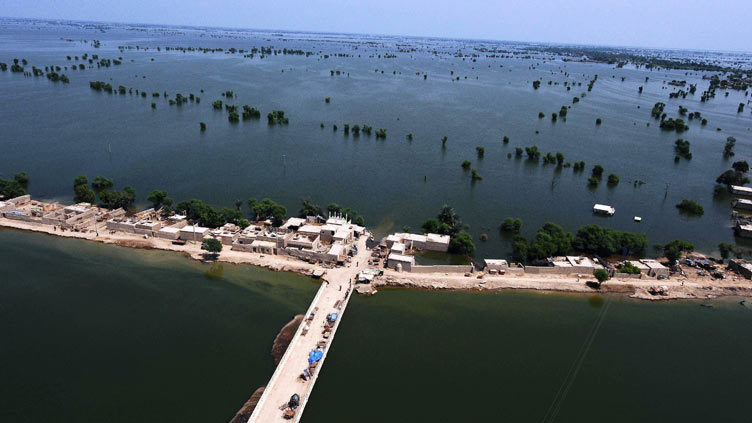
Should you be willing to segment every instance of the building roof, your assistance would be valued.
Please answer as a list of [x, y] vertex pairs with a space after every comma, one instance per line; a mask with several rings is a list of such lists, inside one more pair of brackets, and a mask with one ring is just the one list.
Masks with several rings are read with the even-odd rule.
[[173, 227], [169, 226], [171, 227], [166, 227], [159, 230], [159, 232], [170, 233], [176, 233], [180, 232], [180, 228]]
[[572, 266], [589, 267], [594, 267], [594, 265], [590, 259], [586, 257], [571, 256], [567, 256], [567, 260]]
[[731, 185], [731, 188], [732, 192], [739, 193], [743, 193], [752, 195], [752, 187], [748, 187], [735, 185]]
[[452, 238], [448, 235], [444, 235], [431, 233], [427, 233], [426, 236], [428, 242], [438, 243], [443, 244], [447, 244], [447, 246], [450, 242], [450, 238]]
[[345, 250], [343, 245], [339, 244], [332, 245], [332, 246], [328, 252], [329, 255], [340, 256], [344, 255], [345, 253], [344, 249]]
[[270, 248], [274, 248], [277, 246], [274, 242], [258, 240], [255, 240], [250, 244], [252, 248], [253, 247]]
[[306, 219], [302, 218], [294, 217], [290, 217], [281, 227], [285, 229], [286, 229], [292, 226], [298, 227], [302, 226], [306, 223]]
[[348, 223], [348, 221], [343, 217], [331, 217], [326, 220], [327, 225], [328, 224], [340, 225], [344, 225]]
[[307, 233], [313, 233], [318, 234], [322, 231], [322, 226], [312, 225], [304, 225], [298, 229], [298, 232]]
[[389, 234], [386, 239], [387, 241], [396, 242], [401, 242], [402, 240], [403, 239], [395, 234]]
[[651, 259], [644, 259], [640, 261], [649, 268], [652, 269], [666, 269], [666, 267], [659, 262], [655, 260]]
[[334, 237], [343, 239], [348, 237], [351, 235], [351, 231], [348, 229], [343, 227], [339, 227], [334, 234]]
[[390, 253], [388, 257], [388, 260], [392, 260], [400, 262], [408, 262], [414, 264], [415, 260], [414, 257], [410, 256], [403, 255], [395, 253]]
[[203, 234], [209, 231], [209, 228], [198, 226], [188, 225], [180, 229], [181, 232], [192, 233], [199, 233]]
[[594, 211], [600, 211], [610, 213], [616, 212], [614, 208], [610, 206], [601, 204], [595, 204], [593, 208]]

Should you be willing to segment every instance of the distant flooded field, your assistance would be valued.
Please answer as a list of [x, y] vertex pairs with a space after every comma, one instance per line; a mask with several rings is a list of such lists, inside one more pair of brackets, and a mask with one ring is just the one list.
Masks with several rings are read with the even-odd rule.
[[[525, 45], [451, 40], [121, 26], [27, 24], [4, 20], [0, 34], [0, 62], [25, 59], [30, 67], [85, 65], [85, 70], [60, 70], [71, 80], [68, 84], [0, 71], [0, 109], [7, 118], [0, 121], [1, 145], [0, 170], [6, 177], [23, 170], [31, 177], [30, 192], [37, 197], [71, 201], [73, 177], [82, 174], [114, 178], [116, 186], [133, 185], [140, 205], [147, 206], [146, 195], [153, 189], [166, 189], [175, 201], [198, 198], [218, 207], [233, 207], [234, 201], [268, 197], [284, 204], [295, 215], [303, 198], [323, 206], [333, 202], [359, 211], [378, 235], [407, 228], [415, 231], [445, 203], [454, 206], [474, 237], [478, 257], [507, 256], [511, 251], [510, 240], [499, 233], [499, 225], [506, 216], [523, 218], [523, 234], [530, 237], [544, 222], [554, 221], [570, 232], [589, 222], [647, 235], [653, 244], [680, 238], [693, 242], [697, 249], [712, 253], [720, 241], [732, 242], [730, 196], [712, 194], [716, 177], [752, 152], [750, 110], [737, 114], [737, 105], [750, 99], [743, 91], [719, 90], [716, 97], [701, 103], [701, 93], [708, 88], [707, 72], [660, 70], [568, 61], [549, 53], [525, 53]], [[683, 116], [690, 129], [682, 133], [661, 130], [650, 112], [656, 102], [664, 102], [667, 116], [678, 117], [680, 105], [708, 120], [706, 125]], [[565, 163], [586, 162], [585, 171], [516, 157], [515, 149], [536, 146], [542, 154], [561, 152]], [[261, 118], [228, 122], [228, 111], [211, 107], [215, 100], [259, 109]], [[680, 214], [675, 205], [685, 198], [697, 201], [706, 210], [700, 218]], [[675, 139], [690, 140], [692, 159], [675, 161]], [[594, 202], [615, 206], [616, 214], [608, 219], [592, 215]], [[589, 170], [597, 163], [606, 170], [598, 187], [588, 187]], [[266, 115], [273, 110], [283, 110], [290, 123], [268, 125]], [[344, 124], [373, 127], [373, 135], [345, 133]], [[724, 158], [723, 149], [728, 136], [737, 138], [734, 158]], [[92, 90], [90, 80], [112, 84], [115, 94]], [[696, 94], [671, 99], [668, 94], [696, 84]], [[170, 106], [178, 93], [201, 99]], [[566, 120], [550, 118], [564, 106], [567, 110]], [[606, 184], [606, 175], [618, 175], [619, 185]], [[96, 66], [102, 59], [117, 60], [120, 65]], [[684, 87], [669, 86], [671, 80], [686, 80]], [[475, 170], [483, 180], [471, 181], [470, 170]], [[386, 129], [386, 138], [375, 137], [378, 129]], [[471, 163], [467, 171], [460, 165], [467, 159]], [[126, 94], [116, 95], [121, 84]]]

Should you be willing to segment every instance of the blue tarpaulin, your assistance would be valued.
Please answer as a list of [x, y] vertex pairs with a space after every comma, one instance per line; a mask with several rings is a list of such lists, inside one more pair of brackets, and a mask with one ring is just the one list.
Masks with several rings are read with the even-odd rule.
[[315, 362], [318, 362], [323, 357], [323, 353], [322, 351], [317, 349], [310, 352], [309, 355], [308, 360], [309, 364], [311, 364]]
[[336, 313], [332, 313], [330, 314], [329, 314], [327, 318], [328, 318], [329, 322], [333, 322], [337, 320], [338, 314]]

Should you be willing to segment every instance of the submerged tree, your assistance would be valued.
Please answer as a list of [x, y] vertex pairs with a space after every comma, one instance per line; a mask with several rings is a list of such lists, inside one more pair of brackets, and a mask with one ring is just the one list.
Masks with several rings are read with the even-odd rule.
[[509, 233], [519, 233], [521, 229], [522, 224], [522, 220], [518, 218], [507, 217], [501, 224], [500, 227], [501, 231]]

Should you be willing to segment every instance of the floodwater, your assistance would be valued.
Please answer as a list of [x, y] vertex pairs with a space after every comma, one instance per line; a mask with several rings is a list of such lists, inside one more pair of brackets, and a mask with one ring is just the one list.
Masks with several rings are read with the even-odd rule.
[[[0, 73], [0, 175], [28, 172], [34, 197], [70, 201], [75, 175], [114, 177], [117, 186], [134, 185], [143, 207], [148, 191], [165, 188], [175, 200], [199, 198], [222, 208], [239, 199], [271, 197], [296, 212], [302, 197], [323, 205], [333, 202], [359, 210], [379, 235], [408, 226], [415, 230], [445, 203], [453, 205], [475, 236], [479, 257], [504, 256], [511, 246], [496, 230], [504, 216], [521, 216], [527, 236], [548, 220], [571, 231], [588, 222], [647, 234], [653, 243], [681, 237], [710, 252], [719, 241], [731, 241], [729, 197], [712, 198], [713, 180], [731, 164], [721, 156], [726, 136], [737, 137], [736, 159], [750, 158], [750, 115], [735, 112], [745, 93], [733, 92], [700, 104], [699, 95], [707, 86], [700, 74], [519, 58], [456, 58], [452, 53], [495, 43], [447, 40], [97, 25], [55, 25], [0, 20], [0, 63], [23, 57], [36, 67], [67, 64], [66, 55], [98, 54], [105, 58], [124, 57], [122, 66], [64, 72], [72, 81], [67, 85], [8, 72]], [[371, 298], [353, 298], [305, 415], [305, 422], [457, 421], [504, 420], [526, 422], [622, 421], [749, 422], [748, 409], [752, 311], [736, 301], [649, 303], [613, 296], [566, 295], [524, 292], [471, 293], [386, 290]], [[128, 249], [12, 231], [0, 231], [0, 421], [18, 421], [227, 422], [257, 387], [266, 383], [274, 370], [269, 353], [273, 337], [292, 315], [305, 310], [317, 287], [311, 279], [244, 266], [201, 264], [171, 253]], [[599, 163], [622, 179], [618, 187], [587, 188], [587, 174], [506, 157], [516, 146], [537, 145], [543, 153], [561, 151], [569, 161]], [[709, 118], [706, 128], [693, 121], [682, 137], [690, 140], [694, 159], [673, 163], [675, 134], [660, 131], [649, 110], [659, 100], [673, 117], [680, 104]], [[289, 126], [269, 127], [264, 119], [230, 124], [225, 112], [214, 112], [210, 104], [225, 90], [235, 91], [234, 104], [287, 112]], [[271, 45], [317, 52], [312, 57], [281, 55], [250, 59], [238, 54], [155, 51], [165, 45], [250, 48]], [[93, 79], [143, 90], [200, 95], [202, 102], [169, 107], [167, 100], [95, 93], [87, 85]], [[388, 129], [387, 140], [342, 135], [344, 122]], [[670, 101], [664, 82], [674, 78], [698, 84], [697, 95]], [[600, 75], [592, 91], [571, 108], [566, 123], [547, 118], [580, 93], [595, 74]], [[706, 207], [702, 218], [681, 217], [673, 206], [686, 197]], [[594, 202], [614, 205], [617, 215], [606, 220], [590, 214]], [[469, 159], [484, 179], [473, 184], [459, 163]], [[569, 92], [547, 80], [583, 82]], [[457, 259], [427, 254], [424, 262], [453, 262]], [[117, 50], [118, 45], [152, 46], [149, 51]], [[536, 92], [531, 81], [541, 76], [545, 82]], [[486, 147], [483, 160], [476, 158], [475, 146]]]
[[0, 420], [7, 422], [204, 422], [228, 421], [257, 387], [265, 384], [275, 368], [270, 352], [274, 337], [295, 313], [304, 312], [318, 287], [311, 279], [247, 266], [201, 264], [173, 253], [130, 249], [0, 229], [0, 341]]
[[[289, 214], [296, 214], [303, 197], [323, 205], [334, 202], [360, 211], [377, 235], [408, 227], [415, 231], [445, 203], [454, 206], [474, 236], [479, 258], [505, 256], [511, 252], [510, 240], [499, 234], [498, 226], [506, 216], [522, 217], [524, 234], [531, 235], [546, 221], [558, 222], [571, 232], [588, 223], [647, 234], [652, 244], [679, 238], [689, 240], [700, 250], [713, 253], [719, 241], [732, 241], [730, 197], [713, 197], [714, 179], [738, 159], [750, 159], [752, 119], [748, 111], [738, 114], [736, 105], [749, 99], [743, 92], [719, 90], [716, 98], [702, 104], [698, 98], [708, 85], [699, 72], [646, 70], [602, 64], [520, 58], [458, 58], [446, 52], [477, 53], [477, 46], [516, 49], [515, 45], [449, 40], [139, 27], [32, 25], [3, 20], [0, 35], [0, 61], [11, 63], [13, 57], [28, 59], [30, 66], [67, 65], [66, 55], [99, 54], [100, 58], [124, 57], [122, 66], [63, 72], [72, 79], [68, 85], [8, 72], [0, 73], [0, 113], [7, 118], [0, 120], [0, 172], [6, 176], [25, 170], [31, 178], [30, 192], [37, 197], [71, 201], [73, 177], [80, 174], [113, 177], [117, 187], [135, 186], [140, 206], [146, 206], [146, 196], [152, 189], [166, 189], [176, 201], [197, 197], [218, 207], [232, 207], [236, 199], [271, 197], [287, 206]], [[689, 122], [691, 129], [681, 135], [661, 131], [649, 111], [658, 100], [665, 103], [669, 116], [677, 116], [679, 104], [701, 113], [710, 123]], [[94, 79], [141, 90], [199, 95], [202, 102], [170, 107], [165, 99], [94, 92], [87, 84]], [[249, 59], [240, 54], [158, 51], [154, 48], [166, 46], [248, 48], [266, 46], [314, 51], [315, 55], [270, 55]], [[506, 156], [516, 148], [533, 145], [544, 153], [561, 151], [568, 161], [586, 161], [585, 173]], [[211, 104], [226, 89], [236, 93], [232, 103], [260, 108], [263, 119], [229, 124], [226, 112], [213, 112]], [[618, 187], [586, 187], [590, 169], [596, 162], [621, 178]], [[388, 129], [386, 140], [342, 134], [344, 122]], [[665, 82], [675, 79], [697, 83], [697, 93], [684, 99], [668, 99], [670, 88]], [[684, 198], [694, 199], [706, 208], [700, 219], [680, 215], [674, 206]], [[680, 137], [690, 140], [693, 159], [674, 163], [674, 141]], [[291, 120], [288, 126], [268, 126], [264, 114], [281, 108]], [[590, 212], [594, 203], [612, 204], [618, 212], [612, 218], [599, 218]], [[470, 159], [484, 180], [472, 183], [459, 164]], [[738, 139], [733, 160], [724, 159], [722, 153], [727, 136]], [[570, 105], [567, 121], [550, 122], [550, 114]], [[117, 50], [120, 45], [151, 46], [150, 50]], [[597, 73], [598, 79], [590, 93], [585, 86]], [[582, 83], [567, 92], [562, 82]], [[477, 158], [475, 146], [485, 147], [484, 158]], [[532, 88], [533, 79], [545, 81], [537, 91]], [[571, 99], [584, 91], [587, 95], [574, 105]], [[90, 46], [93, 39], [102, 40], [100, 49]], [[207, 131], [199, 132], [200, 121], [207, 122]], [[479, 240], [481, 232], [489, 235], [487, 243]], [[445, 150], [440, 146], [443, 135], [448, 137]]]
[[[752, 392], [744, 382], [752, 377], [747, 361], [752, 345], [752, 310], [733, 299], [653, 303], [616, 296], [593, 296], [514, 291], [479, 293], [384, 290], [373, 297], [353, 297], [305, 413], [305, 422], [352, 422], [477, 421], [488, 418], [522, 422], [626, 421], [749, 422], [746, 400]], [[153, 422], [227, 422], [257, 387], [266, 384], [274, 369], [269, 351], [274, 336], [293, 314], [305, 311], [317, 288], [312, 279], [245, 266], [201, 264], [174, 253], [130, 249], [2, 229], [0, 233], [0, 334], [3, 346], [0, 350], [0, 420], [9, 422], [78, 421]]]
[[704, 422], [709, 421], [750, 422], [747, 400], [752, 391], [746, 382], [752, 375], [751, 367], [746, 364], [752, 343], [748, 325], [752, 324], [752, 310], [732, 299], [701, 302], [650, 303], [621, 297], [554, 294], [527, 292], [474, 293], [385, 290], [370, 298], [353, 297], [305, 413], [306, 423], [340, 422], [493, 421], [534, 422]]

